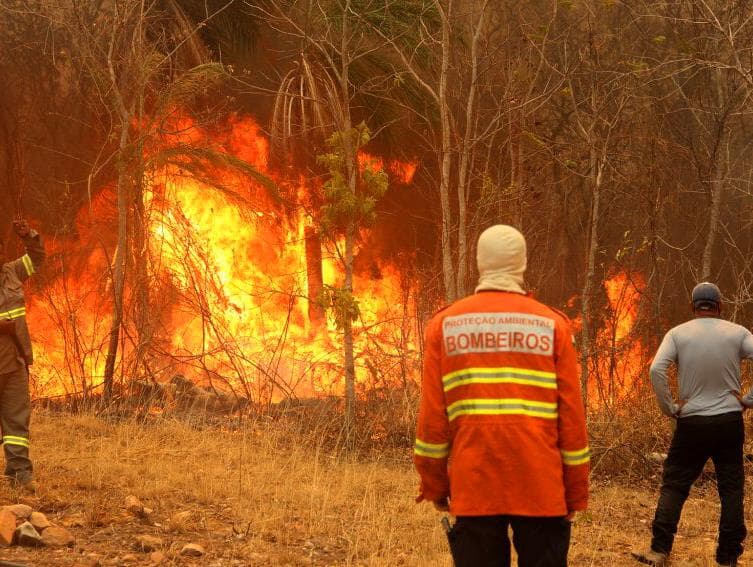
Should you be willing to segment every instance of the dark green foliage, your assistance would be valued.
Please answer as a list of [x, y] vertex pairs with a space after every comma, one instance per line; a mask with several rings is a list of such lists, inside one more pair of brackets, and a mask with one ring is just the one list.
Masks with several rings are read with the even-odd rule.
[[351, 151], [357, 154], [371, 139], [370, 131], [364, 122], [346, 133], [336, 132], [326, 141], [332, 152], [318, 156], [318, 162], [328, 170], [330, 178], [323, 186], [325, 204], [322, 209], [321, 220], [324, 232], [333, 236], [343, 234], [348, 226], [365, 227], [374, 222], [376, 203], [387, 190], [388, 178], [383, 169], [375, 169], [375, 163], [366, 163], [356, 174], [356, 189], [354, 193], [348, 181], [348, 167], [344, 136], [348, 135]]

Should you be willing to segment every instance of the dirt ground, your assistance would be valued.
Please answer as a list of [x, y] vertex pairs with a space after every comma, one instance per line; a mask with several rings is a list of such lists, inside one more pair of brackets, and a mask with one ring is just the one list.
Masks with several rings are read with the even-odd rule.
[[[237, 429], [191, 425], [174, 420], [126, 421], [109, 422], [93, 416], [59, 416], [37, 414], [33, 431], [33, 453], [42, 490], [37, 498], [21, 498], [6, 486], [0, 487], [0, 504], [24, 502], [46, 513], [52, 521], [68, 527], [78, 539], [74, 548], [62, 550], [13, 548], [0, 550], [0, 559], [41, 567], [108, 565], [153, 565], [149, 554], [134, 550], [134, 537], [144, 534], [163, 538], [164, 565], [241, 566], [322, 566], [326, 565], [421, 566], [450, 566], [446, 545], [439, 521], [441, 516], [429, 506], [413, 504], [417, 481], [408, 456], [398, 453], [356, 462], [336, 457], [312, 441], [296, 442], [295, 434], [270, 421]], [[658, 479], [649, 479], [638, 487], [595, 482], [590, 510], [575, 519], [570, 564], [574, 566], [633, 566], [629, 551], [647, 544]], [[712, 481], [694, 490], [684, 512], [672, 565], [712, 566], [719, 507]], [[147, 518], [136, 518], [125, 509], [125, 497], [133, 494], [155, 511]], [[199, 559], [185, 558], [178, 553], [187, 542], [203, 545], [208, 553]]]

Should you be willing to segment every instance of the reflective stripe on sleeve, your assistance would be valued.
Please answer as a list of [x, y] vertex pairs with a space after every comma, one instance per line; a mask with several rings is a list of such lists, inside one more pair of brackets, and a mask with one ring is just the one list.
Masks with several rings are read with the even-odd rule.
[[450, 373], [443, 377], [443, 383], [444, 391], [447, 392], [457, 387], [472, 384], [518, 384], [539, 387], [547, 389], [557, 389], [557, 379], [555, 373], [521, 368], [506, 367], [498, 368], [469, 368]]
[[0, 319], [16, 319], [22, 317], [26, 315], [26, 309], [27, 308], [23, 307], [18, 308], [3, 312], [0, 312]]
[[521, 415], [555, 420], [558, 416], [557, 403], [552, 403], [513, 398], [505, 398], [503, 399], [466, 399], [455, 402], [447, 407], [447, 412], [450, 422], [461, 415]]
[[35, 272], [33, 262], [28, 254], [25, 254], [21, 259], [26, 271], [29, 276], [32, 276]]
[[26, 447], [30, 447], [30, 442], [28, 438], [16, 436], [12, 436], [3, 436], [2, 439], [3, 444], [8, 445], [13, 445]]
[[589, 446], [585, 448], [580, 450], [574, 451], [567, 451], [561, 450], [562, 458], [564, 465], [575, 466], [584, 464], [590, 461], [590, 451]]
[[417, 438], [414, 447], [414, 454], [425, 457], [439, 459], [447, 457], [449, 453], [449, 443], [434, 444], [425, 442]]

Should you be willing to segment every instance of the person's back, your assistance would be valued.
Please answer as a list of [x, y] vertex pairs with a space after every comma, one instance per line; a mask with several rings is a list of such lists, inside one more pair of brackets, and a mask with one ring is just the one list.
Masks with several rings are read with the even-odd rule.
[[[668, 332], [652, 363], [650, 373], [653, 382], [664, 380], [668, 366], [676, 360], [678, 369], [679, 398], [685, 402], [680, 412], [682, 418], [697, 415], [714, 415], [741, 410], [740, 403], [734, 394], [740, 390], [740, 360], [752, 345], [745, 344], [751, 333], [740, 325], [715, 317], [700, 317], [679, 325]], [[667, 415], [675, 415], [665, 396], [660, 398], [660, 405]]]
[[[752, 393], [742, 398], [740, 391], [740, 359], [753, 357], [753, 334], [742, 326], [721, 319], [722, 304], [720, 291], [714, 284], [703, 282], [694, 287], [691, 298], [695, 318], [672, 329], [666, 334], [656, 354], [650, 369], [650, 375], [660, 409], [664, 414], [678, 420], [665, 463], [660, 494], [652, 526], [653, 536], [649, 550], [632, 554], [639, 562], [660, 567], [666, 565], [672, 549], [681, 512], [691, 487], [710, 458], [714, 463], [721, 505], [718, 543], [716, 557], [718, 564], [729, 567], [736, 565], [746, 534], [743, 503], [744, 475], [742, 451], [744, 439], [743, 406], [753, 405]], [[666, 373], [671, 364], [677, 364], [679, 402], [674, 402]]]
[[[529, 296], [499, 291], [484, 291], [458, 301], [438, 314], [427, 328], [428, 355], [437, 352], [452, 440], [452, 471], [451, 478], [452, 510], [455, 515], [486, 515], [563, 516], [586, 505], [588, 466], [580, 467], [577, 482], [571, 481], [568, 500], [563, 475], [561, 448], [558, 444], [559, 417], [558, 404], [560, 396], [579, 396], [574, 353], [570, 353], [572, 340], [564, 317]], [[587, 445], [584, 433], [578, 432], [577, 449], [584, 450]], [[574, 429], [571, 415], [566, 414], [560, 418]]]
[[571, 531], [567, 519], [576, 511], [586, 509], [588, 496], [589, 452], [575, 351], [567, 317], [528, 296], [522, 287], [526, 261], [524, 236], [511, 227], [496, 225], [480, 235], [477, 257], [481, 279], [475, 293], [439, 312], [426, 326], [422, 391], [413, 459], [422, 479], [418, 501], [431, 500], [440, 511], [451, 509], [458, 519], [451, 535], [453, 556], [457, 567], [510, 566], [510, 544], [507, 532], [511, 525], [520, 566], [565, 567]]

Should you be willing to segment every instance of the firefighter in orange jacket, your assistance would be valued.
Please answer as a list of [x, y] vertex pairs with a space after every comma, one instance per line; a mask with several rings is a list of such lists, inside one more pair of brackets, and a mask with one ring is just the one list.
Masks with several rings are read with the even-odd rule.
[[458, 518], [449, 535], [456, 567], [509, 567], [511, 550], [507, 532], [511, 526], [520, 567], [566, 567], [572, 515], [588, 506], [589, 451], [575, 349], [567, 317], [532, 298], [523, 290], [523, 277], [526, 267], [526, 244], [522, 234], [510, 226], [496, 225], [481, 233], [477, 253], [480, 281], [475, 294], [453, 304], [436, 314], [426, 328], [422, 393], [413, 458], [421, 479], [419, 501], [429, 500], [441, 511], [449, 511]]

